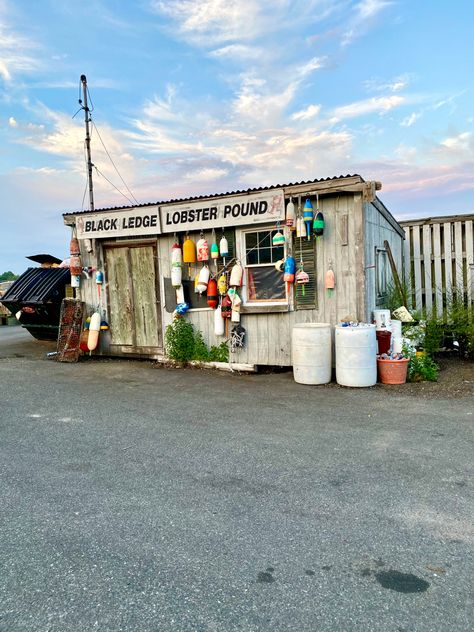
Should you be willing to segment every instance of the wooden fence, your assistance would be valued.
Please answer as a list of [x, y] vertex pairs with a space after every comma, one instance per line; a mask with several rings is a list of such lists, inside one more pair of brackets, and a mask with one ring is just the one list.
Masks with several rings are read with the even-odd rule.
[[474, 214], [470, 214], [404, 221], [400, 222], [405, 231], [405, 280], [411, 294], [412, 308], [442, 316], [446, 303], [454, 294], [468, 305], [472, 306], [474, 301], [474, 245], [473, 226]]

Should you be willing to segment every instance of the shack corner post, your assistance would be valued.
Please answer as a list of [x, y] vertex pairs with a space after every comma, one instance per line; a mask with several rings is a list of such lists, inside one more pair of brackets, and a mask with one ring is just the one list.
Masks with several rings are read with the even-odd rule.
[[[230, 364], [250, 369], [259, 366], [291, 366], [291, 333], [294, 325], [300, 323], [337, 323], [346, 318], [369, 320], [373, 309], [380, 303], [390, 278], [384, 242], [388, 242], [396, 265], [402, 271], [404, 231], [376, 194], [381, 187], [379, 182], [365, 180], [358, 174], [169, 201], [64, 213], [64, 221], [78, 238], [84, 271], [75, 295], [85, 303], [87, 315], [98, 309], [111, 329], [102, 337], [96, 354], [166, 360], [165, 330], [172, 322], [178, 305], [187, 304], [185, 316], [202, 335], [204, 342], [210, 347], [231, 339], [232, 330], [245, 331], [242, 346], [232, 345]], [[218, 320], [229, 311], [227, 326], [221, 327]], [[103, 273], [103, 285], [98, 289], [96, 272]]]

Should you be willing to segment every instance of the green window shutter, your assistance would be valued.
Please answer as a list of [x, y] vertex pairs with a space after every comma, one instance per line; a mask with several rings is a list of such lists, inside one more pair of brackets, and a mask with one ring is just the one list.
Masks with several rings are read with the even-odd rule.
[[295, 238], [293, 251], [297, 264], [297, 270], [299, 266], [300, 258], [302, 256], [304, 270], [309, 275], [309, 282], [304, 286], [305, 290], [305, 294], [303, 297], [302, 286], [295, 284], [294, 288], [295, 294], [295, 310], [312, 309], [317, 309], [317, 303], [316, 266], [316, 241], [313, 237], [309, 242], [306, 238]]

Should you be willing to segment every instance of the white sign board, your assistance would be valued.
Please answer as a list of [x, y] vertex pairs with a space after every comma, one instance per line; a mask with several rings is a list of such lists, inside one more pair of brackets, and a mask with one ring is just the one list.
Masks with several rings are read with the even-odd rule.
[[88, 213], [76, 217], [76, 229], [78, 239], [97, 238], [113, 238], [123, 236], [155, 235], [161, 233], [159, 210], [157, 206], [146, 206], [148, 207], [134, 208], [121, 211], [111, 212]]
[[242, 225], [250, 225], [268, 222], [285, 221], [284, 191], [279, 189], [260, 193], [213, 199], [203, 202], [194, 202], [183, 204], [161, 206], [161, 224], [163, 233], [170, 233]]

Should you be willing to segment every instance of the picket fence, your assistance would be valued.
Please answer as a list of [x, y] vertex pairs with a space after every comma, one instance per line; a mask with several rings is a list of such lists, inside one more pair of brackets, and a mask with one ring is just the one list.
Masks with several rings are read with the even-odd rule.
[[413, 309], [442, 316], [447, 303], [455, 295], [471, 306], [474, 301], [474, 243], [473, 228], [474, 214], [469, 214], [403, 221], [399, 222], [404, 229], [406, 237], [405, 244], [405, 280], [411, 300], [411, 305]]

